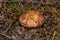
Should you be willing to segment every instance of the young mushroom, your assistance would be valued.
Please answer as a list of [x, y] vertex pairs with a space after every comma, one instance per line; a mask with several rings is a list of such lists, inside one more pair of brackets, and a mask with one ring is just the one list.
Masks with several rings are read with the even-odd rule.
[[42, 13], [38, 13], [40, 12], [33, 10], [29, 10], [31, 11], [28, 11], [24, 13], [22, 13], [19, 17], [19, 21], [22, 26], [30, 28], [35, 27], [41, 26], [43, 24], [44, 20], [44, 16], [42, 15], [40, 14]]

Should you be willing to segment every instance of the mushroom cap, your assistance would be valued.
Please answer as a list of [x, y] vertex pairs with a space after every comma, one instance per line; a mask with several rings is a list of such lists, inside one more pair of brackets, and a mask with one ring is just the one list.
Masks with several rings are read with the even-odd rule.
[[41, 26], [43, 24], [44, 20], [44, 16], [42, 16], [39, 12], [34, 10], [29, 10], [31, 11], [28, 11], [24, 13], [22, 13], [19, 17], [19, 21], [22, 26], [30, 28], [33, 27]]

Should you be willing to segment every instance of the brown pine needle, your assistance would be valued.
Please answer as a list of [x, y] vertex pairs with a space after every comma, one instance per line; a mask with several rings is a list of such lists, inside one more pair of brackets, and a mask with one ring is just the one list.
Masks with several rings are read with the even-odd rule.
[[52, 39], [53, 40], [55, 39], [55, 36], [57, 32], [55, 31], [54, 31]]

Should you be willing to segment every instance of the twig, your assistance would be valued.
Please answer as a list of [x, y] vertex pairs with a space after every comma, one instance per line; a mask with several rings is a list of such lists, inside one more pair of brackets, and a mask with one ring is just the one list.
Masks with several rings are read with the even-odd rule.
[[57, 32], [55, 30], [53, 34], [52, 40], [54, 40], [55, 36]]
[[46, 29], [45, 28], [43, 29], [46, 35], [47, 39], [45, 40], [49, 40], [49, 38], [46, 32]]
[[4, 31], [5, 33], [10, 29], [11, 25], [10, 23], [10, 26]]
[[7, 38], [11, 39], [11, 37], [7, 35], [3, 34], [5, 33], [0, 33], [0, 35], [2, 35], [6, 37]]
[[5, 31], [5, 33], [11, 28], [9, 27], [13, 27], [11, 26], [18, 20], [14, 20], [16, 21], [13, 21]]

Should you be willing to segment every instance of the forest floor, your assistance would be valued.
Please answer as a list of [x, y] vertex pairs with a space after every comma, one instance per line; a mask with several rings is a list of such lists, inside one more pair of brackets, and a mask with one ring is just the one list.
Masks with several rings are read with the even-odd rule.
[[[26, 0], [28, 1], [24, 0], [12, 2], [11, 0], [9, 2], [5, 1], [6, 2], [0, 2], [0, 40], [60, 40], [60, 3], [59, 5], [60, 1], [51, 1], [53, 2], [49, 1], [49, 2], [46, 0], [47, 1], [41, 0]], [[42, 16], [43, 15], [45, 17], [44, 24], [38, 27], [34, 28], [26, 28], [21, 25], [20, 26], [19, 19], [19, 15], [23, 13], [24, 12], [29, 11], [30, 10], [35, 10], [41, 12], [43, 12]], [[51, 3], [50, 4], [50, 2], [51, 2]], [[55, 4], [55, 2], [56, 2], [56, 3]]]

